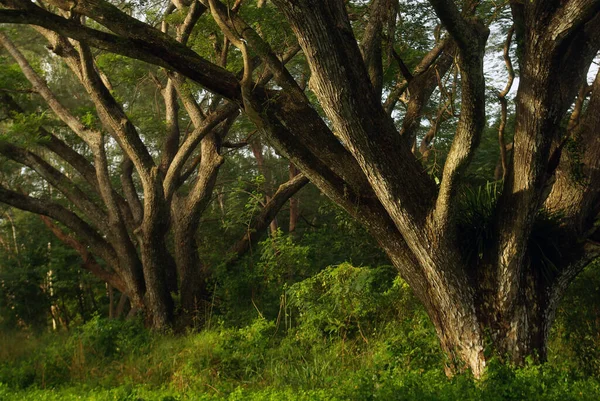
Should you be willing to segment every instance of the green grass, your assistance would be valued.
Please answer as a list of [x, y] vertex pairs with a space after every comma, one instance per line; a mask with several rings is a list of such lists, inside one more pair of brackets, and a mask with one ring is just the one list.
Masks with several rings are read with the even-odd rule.
[[594, 309], [586, 310], [586, 305], [596, 305], [590, 300], [584, 302], [581, 294], [588, 296], [598, 283], [587, 276], [575, 293], [561, 310], [550, 346], [549, 363], [512, 369], [492, 359], [484, 377], [475, 382], [469, 374], [460, 374], [449, 380], [444, 373], [444, 357], [429, 319], [401, 280], [390, 281], [385, 269], [365, 269], [344, 264], [327, 270], [289, 289], [290, 306], [279, 320], [258, 319], [241, 327], [228, 327], [221, 323], [208, 330], [180, 335], [150, 333], [140, 321], [119, 321], [96, 318], [66, 333], [49, 333], [38, 335], [26, 332], [0, 332], [0, 401], [43, 400], [130, 400], [134, 401], [215, 400], [458, 400], [557, 400], [600, 400], [600, 374], [596, 355], [600, 341], [595, 326], [578, 324], [583, 321], [594, 322]]
[[[311, 333], [294, 330], [284, 333], [277, 331], [275, 323], [259, 319], [249, 326], [238, 329], [222, 328], [181, 336], [149, 334], [141, 326], [97, 319], [76, 332], [56, 335], [31, 336], [21, 333], [10, 335], [2, 334], [2, 341], [11, 347], [2, 347], [0, 369], [0, 401], [35, 400], [124, 400], [140, 401], [209, 400], [539, 400], [600, 400], [600, 379], [592, 377], [584, 377], [556, 363], [514, 369], [493, 361], [482, 381], [476, 382], [466, 373], [448, 380], [443, 372], [443, 357], [427, 338], [426, 322], [411, 322], [417, 337], [411, 336], [406, 322], [390, 323], [379, 331], [364, 333], [353, 338], [323, 337], [319, 340]], [[109, 344], [103, 334], [117, 334], [121, 337]]]

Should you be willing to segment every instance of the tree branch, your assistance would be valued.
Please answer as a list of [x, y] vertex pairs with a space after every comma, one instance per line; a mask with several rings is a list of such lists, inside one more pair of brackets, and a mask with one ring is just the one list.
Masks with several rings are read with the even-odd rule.
[[82, 267], [87, 270], [93, 275], [119, 290], [120, 292], [124, 294], [128, 292], [124, 281], [119, 275], [106, 270], [99, 265], [92, 254], [88, 250], [86, 246], [74, 238], [63, 232], [57, 225], [53, 223], [51, 219], [41, 214], [40, 217], [44, 223], [59, 240], [79, 253], [82, 259], [83, 263]]
[[[374, 91], [381, 96], [383, 81], [382, 44], [384, 24], [392, 16], [395, 21], [398, 3], [397, 0], [373, 0], [369, 6], [369, 19], [363, 35], [360, 47], [364, 62], [370, 78]], [[407, 80], [411, 80], [404, 74], [405, 70], [403, 74]], [[387, 38], [391, 41], [393, 39]]]
[[133, 216], [136, 225], [140, 223], [143, 217], [143, 210], [133, 179], [133, 174], [134, 166], [131, 160], [124, 154], [121, 163], [121, 170], [120, 179], [123, 192]]
[[[433, 198], [435, 189], [434, 184], [411, 153], [410, 147], [399, 136], [392, 120], [383, 110], [379, 96], [374, 91], [364, 64], [354, 62], [362, 58], [347, 15], [344, 2], [340, 0], [317, 1], [313, 0], [292, 1], [286, 0], [274, 0], [292, 26], [311, 68], [311, 87], [317, 96], [335, 131], [353, 156], [368, 179], [379, 199], [404, 235], [411, 236], [422, 232], [422, 228]], [[419, 239], [407, 242], [418, 246], [424, 242]]]
[[86, 215], [98, 229], [105, 232], [109, 232], [109, 228], [106, 224], [106, 214], [91, 200], [87, 196], [81, 189], [59, 171], [52, 166], [39, 156], [33, 153], [6, 142], [0, 142], [0, 154], [13, 160], [34, 170], [51, 185], [57, 189], [82, 212]]
[[428, 0], [433, 7], [438, 17], [448, 32], [456, 42], [461, 52], [467, 54], [472, 53], [476, 55], [480, 52], [481, 40], [472, 40], [479, 34], [483, 34], [487, 37], [485, 30], [482, 30], [483, 26], [469, 19], [472, 15], [469, 8], [465, 6], [465, 15], [460, 11], [453, 0]]
[[504, 90], [500, 92], [497, 96], [501, 105], [501, 117], [498, 132], [498, 139], [500, 150], [500, 157], [502, 169], [502, 179], [504, 180], [506, 177], [508, 167], [507, 152], [504, 136], [507, 119], [507, 110], [508, 104], [506, 98], [507, 94], [509, 93], [513, 83], [515, 74], [509, 52], [514, 31], [514, 26], [509, 29], [504, 47], [503, 54], [508, 73], [508, 80]]
[[452, 0], [430, 0], [438, 16], [457, 43], [460, 56], [459, 64], [462, 84], [461, 111], [454, 138], [445, 163], [442, 175], [442, 179], [433, 215], [435, 223], [442, 232], [446, 232], [451, 220], [450, 216], [457, 203], [453, 201], [460, 183], [461, 174], [468, 166], [475, 150], [479, 144], [481, 135], [485, 127], [485, 79], [483, 69], [483, 59], [489, 30], [479, 20], [468, 20], [460, 14]]
[[286, 202], [291, 197], [307, 184], [309, 180], [301, 174], [300, 174], [280, 186], [258, 215], [254, 217], [248, 227], [246, 234], [235, 244], [229, 249], [228, 254], [231, 255], [227, 262], [229, 266], [241, 258], [250, 248], [253, 245], [260, 239], [271, 222], [275, 217]]
[[407, 108], [402, 124], [400, 135], [404, 137], [407, 144], [412, 144], [415, 140], [418, 128], [419, 129], [424, 107], [427, 105], [434, 91], [439, 84], [438, 78], [444, 77], [454, 63], [454, 56], [456, 49], [454, 42], [448, 40], [445, 47], [435, 62], [428, 69], [424, 70], [411, 78], [407, 88], [408, 89], [409, 97]]
[[47, 216], [62, 223], [74, 232], [92, 248], [93, 252], [106, 261], [106, 263], [112, 266], [119, 266], [117, 256], [111, 245], [89, 225], [75, 214], [57, 204], [28, 196], [7, 189], [0, 184], [0, 201], [21, 210]]
[[39, 75], [33, 69], [20, 51], [16, 48], [12, 42], [4, 33], [0, 32], [0, 42], [18, 64], [22, 71], [33, 87], [43, 98], [57, 116], [76, 134], [86, 142], [89, 146], [93, 146], [97, 144], [99, 133], [93, 131], [88, 129], [75, 117], [71, 113], [67, 108], [63, 106]]
[[[199, 83], [210, 91], [220, 94], [230, 99], [240, 99], [239, 83], [230, 72], [207, 61], [191, 50], [165, 35], [150, 34], [148, 37], [132, 38], [126, 35], [129, 24], [122, 26], [123, 36], [108, 33], [83, 26], [77, 22], [60, 17], [32, 4], [27, 9], [5, 10], [0, 10], [0, 23], [29, 24], [46, 28], [94, 47], [140, 60], [172, 70], [177, 71]], [[6, 5], [12, 8], [20, 8], [24, 3], [8, 0], [0, 0], [0, 4]], [[125, 14], [118, 10], [114, 13], [121, 17]], [[148, 30], [154, 29], [148, 26]]]

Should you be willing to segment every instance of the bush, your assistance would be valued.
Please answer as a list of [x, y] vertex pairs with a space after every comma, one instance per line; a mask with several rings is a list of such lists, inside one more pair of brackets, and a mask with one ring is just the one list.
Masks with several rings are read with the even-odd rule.
[[122, 355], [139, 352], [148, 349], [151, 341], [150, 334], [143, 324], [142, 319], [126, 320], [105, 319], [95, 315], [92, 319], [76, 329], [74, 335], [70, 337], [71, 340], [69, 346], [75, 350], [79, 347], [83, 347], [83, 351], [94, 356], [102, 358], [111, 358]]
[[600, 263], [591, 264], [584, 272], [583, 271], [569, 288], [565, 297], [561, 303], [557, 312], [557, 316], [549, 346], [549, 360], [555, 364], [559, 365], [573, 373], [579, 375], [600, 378], [600, 304], [598, 295], [600, 291]]

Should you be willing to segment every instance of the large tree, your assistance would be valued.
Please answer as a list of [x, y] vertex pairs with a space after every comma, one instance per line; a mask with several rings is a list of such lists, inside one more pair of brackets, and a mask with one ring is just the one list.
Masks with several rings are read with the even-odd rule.
[[[109, 76], [99, 68], [91, 48], [83, 42], [73, 42], [55, 32], [37, 27], [49, 49], [64, 62], [72, 74], [62, 76], [60, 83], [74, 92], [83, 90], [88, 96], [77, 94], [78, 102], [58, 94], [60, 85], [54, 89], [42, 75], [44, 67], [36, 68], [7, 34], [0, 32], [0, 43], [23, 74], [14, 76], [25, 82], [4, 82], [0, 95], [4, 134], [0, 141], [0, 156], [14, 164], [12, 172], [6, 172], [0, 188], [0, 202], [44, 216], [44, 221], [56, 236], [79, 253], [83, 259], [83, 267], [130, 299], [133, 310], [143, 310], [153, 327], [160, 329], [170, 326], [174, 319], [173, 292], [179, 292], [181, 303], [181, 323], [185, 324], [202, 312], [210, 297], [206, 285], [211, 273], [209, 267], [198, 253], [197, 236], [203, 214], [212, 198], [218, 173], [224, 161], [224, 151], [246, 145], [244, 141], [231, 144], [225, 141], [240, 113], [237, 105], [194, 89], [178, 74], [146, 70], [146, 86], [154, 87], [161, 100], [156, 118], [146, 117], [155, 128], [150, 132], [136, 125], [125, 111], [137, 99], [126, 92], [120, 100]], [[230, 263], [245, 253], [267, 228], [285, 202], [309, 181], [298, 174], [279, 187], [253, 216], [241, 238], [232, 244], [227, 256]], [[191, 11], [187, 19], [177, 25], [177, 40], [184, 44], [199, 13]], [[61, 63], [47, 59], [46, 75], [60, 74]], [[16, 174], [28, 174], [31, 186], [14, 181]], [[39, 109], [50, 109], [56, 119], [40, 117]], [[227, 65], [225, 49], [217, 54], [223, 66]], [[28, 31], [21, 31], [36, 43], [45, 44]], [[10, 72], [10, 65], [4, 65], [3, 71]], [[266, 74], [262, 80], [266, 82], [272, 77]], [[145, 106], [144, 113], [155, 113]], [[184, 130], [180, 125], [185, 122], [189, 126]], [[83, 116], [78, 107], [88, 111]], [[186, 112], [179, 111], [181, 103]]]
[[[271, 143], [328, 196], [367, 228], [427, 309], [452, 367], [467, 366], [479, 377], [493, 352], [518, 363], [530, 354], [544, 359], [546, 342], [557, 304], [568, 284], [599, 252], [593, 239], [600, 205], [600, 148], [597, 134], [600, 115], [600, 77], [588, 89], [586, 74], [600, 47], [600, 0], [510, 0], [506, 6], [486, 1], [431, 0], [417, 3], [392, 0], [353, 1], [335, 0], [273, 0], [256, 9], [254, 2], [172, 1], [186, 19], [211, 18], [244, 61], [243, 73], [235, 75], [184, 44], [174, 30], [162, 31], [103, 0], [49, 0], [36, 4], [12, 0], [1, 0], [0, 22], [35, 25], [86, 48], [90, 46], [148, 62], [192, 80], [241, 109]], [[500, 137], [504, 182], [487, 224], [485, 251], [474, 257], [464, 245], [460, 201], [466, 183], [465, 174], [481, 140], [486, 123], [484, 60], [490, 22], [503, 12], [509, 6], [508, 18], [514, 27], [519, 79], [511, 144], [505, 144], [503, 123]], [[433, 101], [446, 102], [444, 76], [452, 71], [455, 64], [460, 86], [460, 105], [441, 106], [433, 125], [437, 126], [448, 108], [459, 117], [439, 180], [428, 175], [414, 148], [422, 117]], [[560, 255], [551, 262], [552, 269], [540, 269], [531, 246], [537, 221], [550, 214], [559, 239]], [[292, 30], [311, 75], [306, 88], [303, 73], [286, 68], [275, 47]], [[156, 176], [147, 157], [131, 157], [144, 185], [145, 196], [165, 197], [152, 183]], [[413, 27], [431, 32], [436, 41], [412, 41], [406, 11], [412, 5], [426, 17]], [[277, 37], [261, 25], [261, 12], [278, 15], [284, 22]], [[142, 224], [140, 234], [152, 245], [161, 224]], [[254, 71], [258, 63], [268, 68], [277, 86], [266, 85]], [[135, 138], [126, 131], [120, 136], [123, 148], [135, 151]], [[385, 55], [396, 61], [399, 74], [391, 74]], [[506, 123], [506, 90], [499, 95]], [[114, 130], [127, 129], [127, 125], [112, 124]]]

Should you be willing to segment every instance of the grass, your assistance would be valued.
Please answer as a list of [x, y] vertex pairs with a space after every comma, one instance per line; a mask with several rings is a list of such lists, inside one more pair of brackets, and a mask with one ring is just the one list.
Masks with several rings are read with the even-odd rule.
[[469, 374], [460, 374], [449, 380], [444, 374], [444, 356], [440, 350], [432, 325], [403, 282], [397, 280], [391, 285], [385, 270], [358, 268], [341, 264], [293, 287], [289, 291], [294, 298], [293, 324], [259, 318], [241, 327], [228, 327], [221, 323], [208, 330], [180, 335], [159, 335], [147, 331], [140, 321], [120, 321], [95, 318], [68, 333], [48, 333], [37, 335], [26, 332], [0, 332], [0, 401], [43, 400], [129, 400], [133, 401], [220, 400], [480, 400], [600, 400], [600, 372], [596, 356], [600, 339], [594, 326], [578, 324], [583, 321], [596, 322], [596, 303], [581, 296], [589, 296], [598, 285], [594, 271], [589, 272], [562, 309], [553, 335], [548, 364], [512, 368], [492, 359], [484, 378], [475, 382]]
[[[558, 400], [600, 400], [600, 379], [593, 377], [583, 377], [557, 363], [513, 369], [494, 362], [483, 380], [475, 383], [467, 373], [447, 380], [443, 372], [443, 356], [428, 342], [407, 333], [407, 322], [391, 323], [375, 332], [353, 338], [325, 337], [317, 340], [313, 333], [291, 330], [287, 333], [275, 332], [275, 323], [259, 319], [249, 326], [238, 329], [224, 327], [183, 336], [164, 335], [160, 336], [148, 333], [140, 326], [98, 319], [75, 332], [67, 334], [34, 336], [23, 333], [1, 334], [3, 343], [11, 346], [2, 347], [0, 375], [0, 401], [26, 400], [130, 400], [134, 401], [217, 400]], [[104, 336], [87, 332], [93, 329], [103, 333], [121, 332], [120, 337], [108, 345]], [[414, 332], [427, 333], [417, 326], [425, 324], [415, 322]]]

